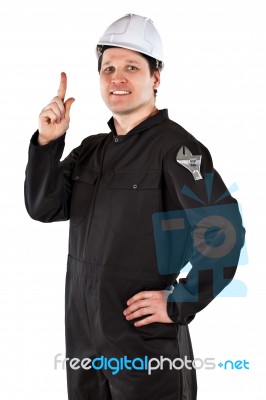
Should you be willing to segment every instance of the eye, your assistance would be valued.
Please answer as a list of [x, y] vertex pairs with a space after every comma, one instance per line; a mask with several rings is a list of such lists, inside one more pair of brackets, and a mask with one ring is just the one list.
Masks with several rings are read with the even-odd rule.
[[109, 72], [113, 72], [114, 71], [114, 67], [110, 66], [104, 69], [106, 70], [103, 71]]
[[132, 65], [130, 65], [126, 68], [129, 70], [137, 70], [138, 68]]

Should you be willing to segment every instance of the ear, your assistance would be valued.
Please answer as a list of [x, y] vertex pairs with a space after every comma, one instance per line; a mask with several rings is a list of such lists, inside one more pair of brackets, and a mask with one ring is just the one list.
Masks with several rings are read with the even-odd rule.
[[160, 83], [160, 71], [155, 71], [153, 75], [154, 82], [153, 87], [153, 89], [157, 89], [159, 87]]

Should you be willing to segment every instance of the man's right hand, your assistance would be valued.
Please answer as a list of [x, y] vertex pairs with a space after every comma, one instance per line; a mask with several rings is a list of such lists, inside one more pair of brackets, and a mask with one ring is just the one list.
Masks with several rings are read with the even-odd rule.
[[64, 71], [63, 73], [62, 71], [60, 85], [58, 91], [58, 95], [52, 99], [50, 103], [43, 109], [39, 116], [39, 132], [38, 141], [39, 145], [43, 145], [47, 144], [51, 141], [56, 139], [64, 134], [69, 127], [70, 118], [69, 116], [70, 110], [72, 103], [76, 100], [73, 98], [69, 98], [64, 102], [66, 92], [67, 84], [67, 77]]

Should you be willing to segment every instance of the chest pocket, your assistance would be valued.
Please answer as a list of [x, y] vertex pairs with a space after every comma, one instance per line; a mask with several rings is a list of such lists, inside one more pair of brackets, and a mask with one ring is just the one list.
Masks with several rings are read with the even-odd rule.
[[161, 171], [115, 171], [111, 179], [109, 186], [110, 193], [109, 214], [109, 223], [115, 233], [121, 235], [136, 236], [148, 235], [153, 233], [152, 214], [159, 211], [159, 200]]
[[84, 219], [90, 207], [93, 195], [94, 190], [98, 175], [98, 170], [80, 168], [77, 164], [72, 174], [72, 182], [73, 180], [72, 190], [70, 210], [70, 222], [72, 227], [78, 226]]

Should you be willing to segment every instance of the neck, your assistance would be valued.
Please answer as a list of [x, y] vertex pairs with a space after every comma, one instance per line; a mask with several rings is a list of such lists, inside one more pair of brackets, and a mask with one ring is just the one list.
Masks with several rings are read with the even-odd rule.
[[151, 109], [146, 109], [142, 112], [139, 111], [133, 114], [113, 114], [114, 121], [114, 125], [117, 133], [117, 135], [125, 135], [136, 126], [142, 122], [146, 119], [155, 114], [159, 111], [158, 110], [155, 105], [150, 108]]

